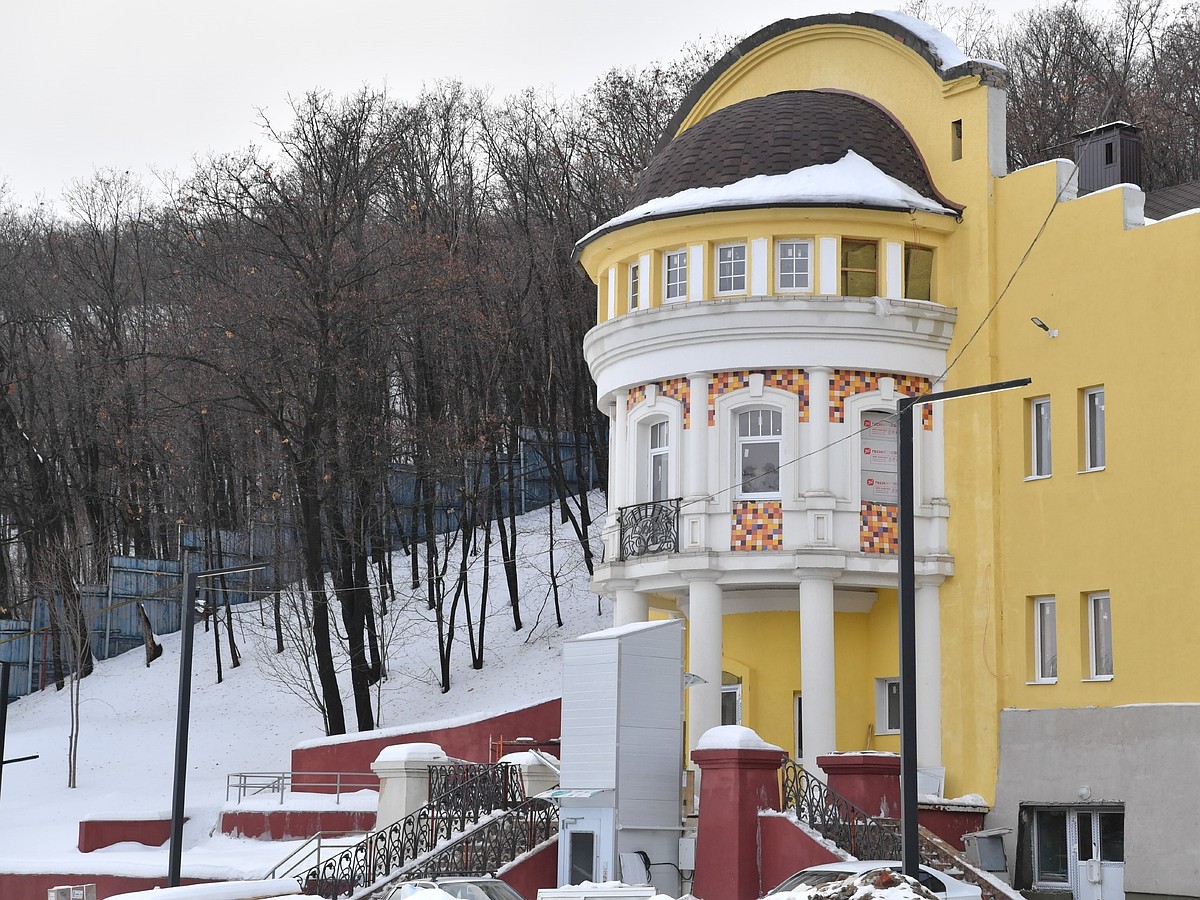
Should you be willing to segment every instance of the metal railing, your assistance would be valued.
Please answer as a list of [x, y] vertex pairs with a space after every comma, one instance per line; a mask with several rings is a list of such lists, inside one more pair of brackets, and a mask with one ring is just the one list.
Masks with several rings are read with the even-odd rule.
[[682, 500], [677, 499], [654, 501], [621, 507], [618, 511], [619, 530], [619, 551], [621, 560], [658, 553], [679, 553], [679, 514]]
[[794, 760], [784, 760], [781, 771], [782, 775], [783, 799], [785, 808], [794, 810], [799, 820], [820, 833], [850, 855], [859, 859], [901, 859], [901, 841], [895, 821], [873, 817], [833, 791]]
[[321, 831], [311, 837], [281, 860], [264, 876], [264, 880], [285, 878], [303, 869], [310, 869], [320, 866], [327, 856], [343, 852], [361, 841], [365, 837], [365, 832], [347, 832]]
[[332, 772], [261, 772], [257, 773], [237, 773], [227, 775], [226, 803], [234, 796], [239, 803], [248, 796], [269, 795], [278, 794], [280, 805], [284, 802], [286, 792], [292, 789], [294, 784], [301, 786], [308, 791], [321, 794], [331, 793], [335, 794], [335, 804], [340, 804], [340, 795], [365, 789], [377, 790], [378, 780], [374, 773]]
[[[785, 760], [781, 770], [784, 808], [794, 810], [799, 820], [857, 859], [902, 860], [901, 837], [897, 820], [872, 816], [834, 792], [795, 761]], [[1020, 895], [998, 883], [922, 825], [919, 829], [919, 851], [921, 864], [953, 875], [980, 887], [984, 900], [1019, 900]]]
[[402, 873], [405, 878], [433, 878], [441, 876], [477, 876], [494, 875], [498, 869], [553, 837], [558, 832], [558, 811], [555, 802], [542, 798], [533, 798], [482, 824]]
[[430, 802], [405, 818], [382, 829], [372, 832], [352, 847], [310, 869], [298, 877], [304, 892], [321, 896], [330, 900], [375, 882], [428, 854], [441, 842], [463, 831], [494, 811], [520, 805], [525, 799], [518, 767], [507, 763], [489, 765], [430, 766]]

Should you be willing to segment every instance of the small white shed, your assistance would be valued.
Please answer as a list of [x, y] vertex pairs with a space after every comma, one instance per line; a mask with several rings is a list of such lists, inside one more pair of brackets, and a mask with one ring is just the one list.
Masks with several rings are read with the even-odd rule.
[[683, 621], [669, 620], [613, 627], [578, 638], [565, 644], [561, 744], [559, 885], [612, 880], [634, 881], [638, 858], [649, 863], [650, 880], [661, 893], [676, 897], [680, 887], [677, 868], [681, 822], [681, 783], [683, 767]]

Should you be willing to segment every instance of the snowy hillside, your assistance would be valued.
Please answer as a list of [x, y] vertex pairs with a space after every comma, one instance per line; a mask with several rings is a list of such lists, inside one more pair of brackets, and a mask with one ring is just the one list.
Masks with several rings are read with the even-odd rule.
[[[126, 844], [81, 855], [76, 848], [82, 818], [125, 818], [142, 814], [170, 816], [180, 641], [179, 634], [160, 637], [165, 654], [147, 669], [140, 648], [100, 665], [81, 685], [78, 788], [66, 789], [69, 724], [68, 692], [42, 691], [9, 706], [6, 759], [40, 753], [38, 760], [5, 766], [0, 794], [0, 872], [77, 872], [159, 876], [166, 872], [167, 849]], [[510, 710], [560, 695], [562, 642], [611, 623], [611, 609], [600, 611], [572, 530], [554, 521], [554, 560], [565, 627], [556, 627], [551, 586], [548, 510], [540, 510], [519, 519], [523, 630], [514, 632], [498, 551], [492, 555], [484, 669], [472, 671], [465, 632], [456, 636], [452, 689], [444, 695], [439, 689], [436, 627], [424, 603], [414, 597], [394, 606], [382, 627], [389, 675], [375, 696], [380, 727], [396, 727]], [[224, 801], [227, 774], [287, 770], [293, 745], [324, 736], [320, 715], [293, 689], [295, 660], [275, 657], [269, 610], [252, 603], [238, 609], [236, 634], [244, 659], [234, 670], [225, 656], [223, 683], [217, 684], [212, 634], [197, 628], [191, 712], [184, 877], [258, 877], [285, 854], [289, 845], [209, 836]], [[479, 597], [482, 557], [471, 557], [472, 600]], [[341, 690], [351, 728], [354, 714], [347, 676]], [[591, 496], [593, 514], [602, 517], [603, 497]], [[407, 563], [397, 559], [398, 576]]]

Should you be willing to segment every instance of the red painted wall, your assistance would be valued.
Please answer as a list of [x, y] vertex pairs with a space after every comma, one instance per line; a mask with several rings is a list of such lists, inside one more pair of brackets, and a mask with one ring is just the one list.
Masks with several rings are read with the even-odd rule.
[[758, 822], [760, 809], [780, 809], [778, 770], [784, 757], [783, 751], [758, 749], [714, 749], [692, 751], [692, 758], [701, 769], [700, 815], [697, 835], [696, 864], [692, 893], [707, 900], [754, 900], [759, 897]]
[[[122, 893], [150, 890], [156, 887], [167, 887], [167, 878], [144, 878], [87, 874], [65, 874], [31, 875], [0, 874], [0, 897], [4, 900], [46, 900], [49, 888], [60, 886], [70, 886], [95, 883], [97, 900], [103, 900]], [[184, 885], [206, 883], [191, 879], [180, 879]]]
[[258, 838], [269, 840], [306, 839], [320, 832], [365, 832], [374, 828], [377, 814], [373, 811], [334, 811], [330, 810], [316, 811], [280, 810], [271, 812], [255, 811], [226, 811], [221, 814], [220, 832], [237, 837]]
[[557, 888], [558, 841], [556, 836], [545, 847], [501, 872], [499, 877], [514, 888], [524, 897], [533, 900], [537, 897], [538, 888]]
[[983, 829], [986, 810], [981, 808], [977, 812], [955, 809], [948, 809], [922, 804], [917, 812], [920, 824], [928, 829], [959, 851], [965, 851], [962, 835]]
[[121, 842], [130, 841], [152, 846], [162, 846], [170, 837], [170, 819], [138, 820], [105, 820], [96, 819], [80, 821], [79, 826], [78, 850], [86, 853]]
[[[336, 772], [369, 773], [371, 764], [384, 747], [400, 743], [427, 742], [439, 744], [450, 757], [478, 762], [490, 761], [491, 741], [530, 737], [539, 742], [559, 739], [561, 731], [561, 699], [555, 699], [520, 710], [462, 725], [407, 733], [388, 737], [371, 737], [369, 732], [360, 740], [293, 749], [292, 756], [293, 789], [332, 793], [335, 788], [316, 785], [306, 787], [301, 772]], [[353, 790], [363, 787], [378, 789], [378, 779], [370, 774], [348, 789]], [[344, 791], [348, 782], [343, 780]]]
[[900, 817], [900, 758], [894, 755], [865, 753], [859, 754], [848, 753], [818, 757], [817, 763], [827, 776], [827, 784], [830, 790], [845, 798], [871, 816]]
[[760, 892], [764, 894], [794, 873], [810, 866], [840, 861], [839, 857], [814, 840], [791, 820], [783, 816], [760, 815], [758, 819], [760, 835], [760, 849], [762, 866]]

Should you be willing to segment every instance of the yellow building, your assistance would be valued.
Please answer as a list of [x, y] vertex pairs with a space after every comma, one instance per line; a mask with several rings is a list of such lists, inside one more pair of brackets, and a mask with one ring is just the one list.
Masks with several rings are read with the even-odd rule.
[[1184, 451], [1200, 433], [1193, 417], [1167, 409], [1181, 377], [1157, 378], [1158, 369], [1182, 370], [1200, 347], [1200, 215], [1147, 220], [1142, 191], [1125, 181], [1137, 151], [1137, 130], [1119, 123], [1084, 137], [1077, 158], [1006, 173], [1004, 69], [965, 57], [943, 36], [900, 14], [855, 14], [780, 21], [745, 40], [706, 75], [682, 105], [626, 212], [578, 241], [578, 260], [598, 286], [597, 324], [584, 342], [600, 405], [611, 418], [610, 498], [596, 590], [613, 598], [616, 624], [667, 614], [687, 619], [688, 667], [701, 681], [688, 690], [688, 746], [721, 722], [745, 724], [818, 771], [816, 758], [832, 751], [898, 750], [895, 405], [898, 397], [1029, 376], [1029, 388], [924, 407], [916, 433], [916, 492], [918, 760], [930, 791], [951, 798], [978, 794], [990, 808], [988, 825], [1007, 829], [1008, 874], [1020, 887], [1112, 900], [1122, 894], [1200, 896], [1200, 814], [1181, 788], [1200, 770], [1200, 664], [1186, 645], [1200, 630], [1182, 567], [1188, 490], [1198, 481]]

